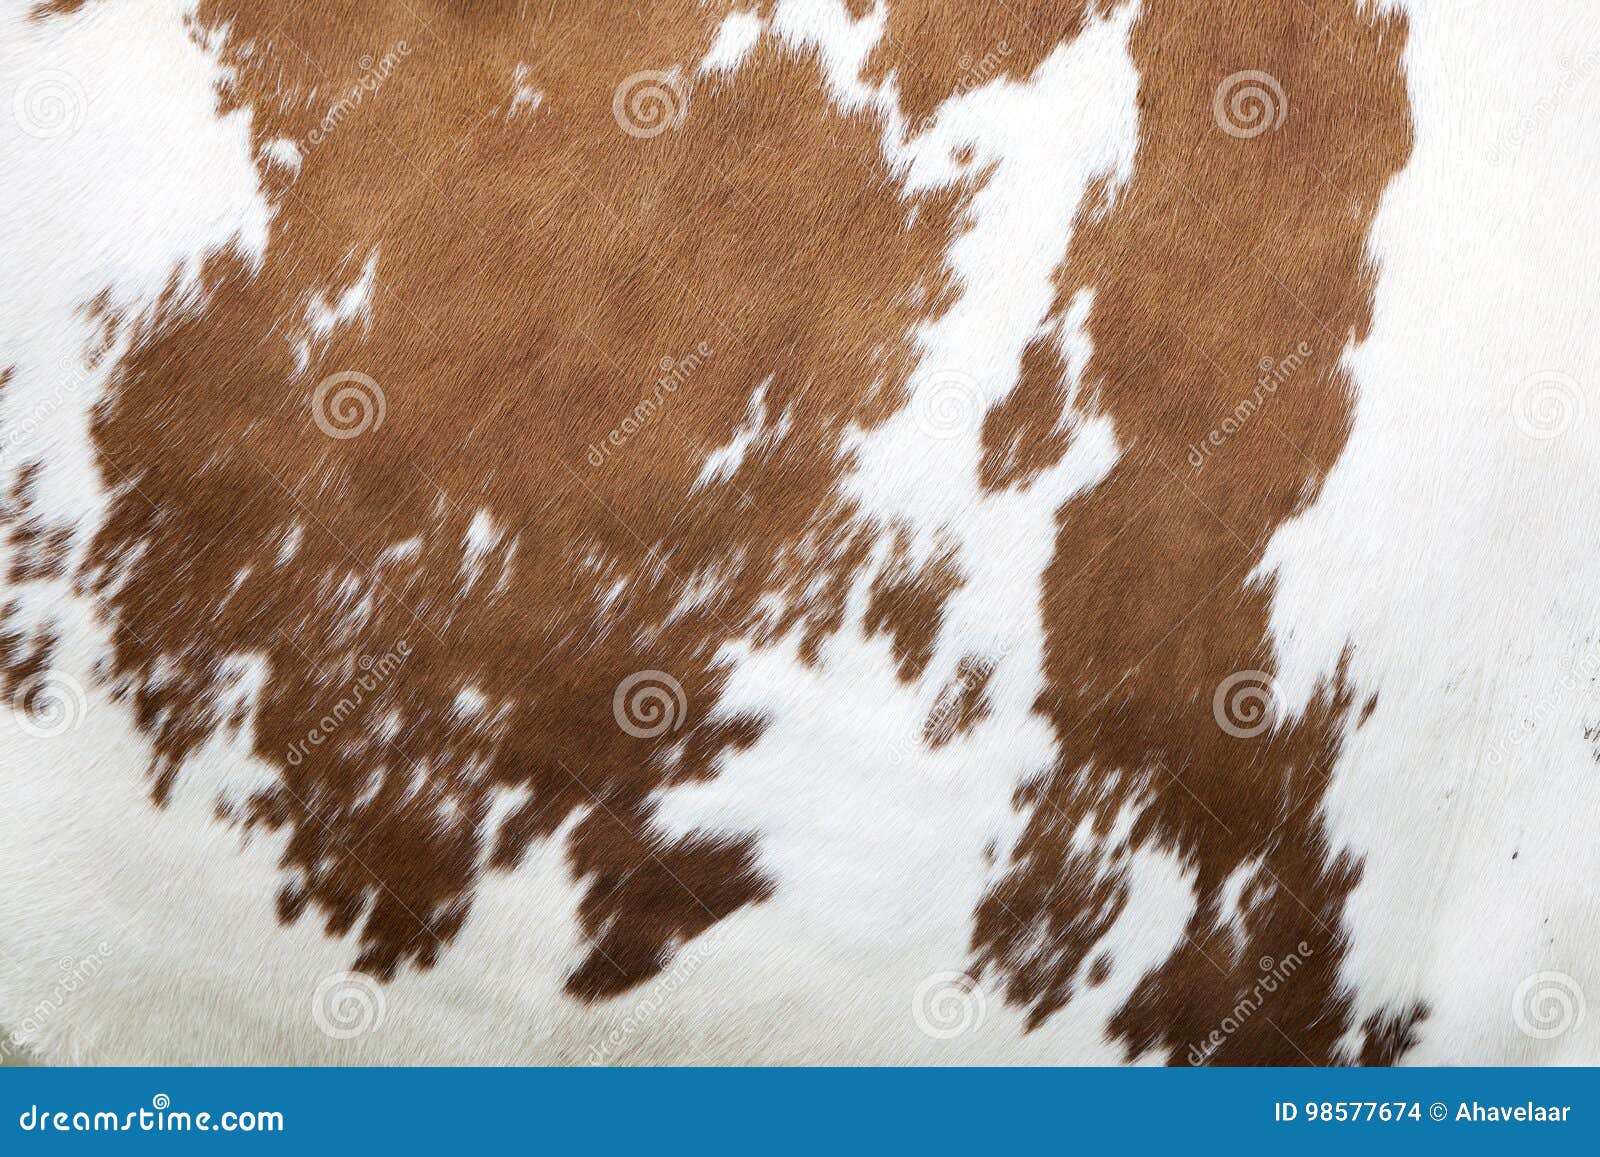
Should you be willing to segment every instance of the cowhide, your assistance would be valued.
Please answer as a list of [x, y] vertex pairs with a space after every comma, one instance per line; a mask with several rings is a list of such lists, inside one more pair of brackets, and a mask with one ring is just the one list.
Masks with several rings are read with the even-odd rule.
[[632, 5], [528, 0], [0, 0], [0, 1014], [5, 1048], [78, 1063], [1580, 1063], [1600, 1061], [1600, 899], [1600, 12], [1590, 0], [659, 0]]

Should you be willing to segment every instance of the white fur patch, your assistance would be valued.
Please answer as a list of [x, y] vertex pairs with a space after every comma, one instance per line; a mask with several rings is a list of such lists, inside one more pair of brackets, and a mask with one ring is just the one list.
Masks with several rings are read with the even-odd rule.
[[1422, 1001], [1428, 1010], [1411, 1063], [1593, 1063], [1600, 1058], [1600, 1017], [1583, 1006], [1600, 996], [1600, 918], [1589, 896], [1600, 858], [1589, 817], [1600, 814], [1600, 767], [1588, 729], [1600, 719], [1600, 549], [1600, 242], [1593, 228], [1595, 175], [1600, 174], [1600, 10], [1579, 0], [1527, 6], [1483, 0], [1469, 16], [1447, 0], [1410, 3], [1405, 65], [1416, 133], [1413, 158], [1386, 190], [1370, 243], [1379, 271], [1371, 336], [1346, 356], [1358, 393], [1352, 437], [1315, 506], [1275, 536], [1264, 568], [1278, 577], [1273, 619], [1283, 697], [1298, 710], [1348, 651], [1356, 703], [1377, 696], [1372, 716], [1349, 733], [1325, 804], [1333, 838], [1364, 859], [1361, 881], [1347, 906], [1344, 978], [1356, 994], [1356, 1018]]

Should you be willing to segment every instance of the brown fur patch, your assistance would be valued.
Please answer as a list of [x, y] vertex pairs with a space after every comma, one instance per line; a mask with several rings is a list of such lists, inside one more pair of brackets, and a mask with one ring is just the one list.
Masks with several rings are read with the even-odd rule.
[[943, 689], [924, 725], [923, 741], [932, 748], [942, 747], [973, 728], [990, 714], [987, 692], [996, 664], [991, 660], [967, 656], [958, 663], [955, 675]]
[[[224, 52], [239, 75], [229, 99], [253, 109], [257, 149], [286, 136], [303, 150], [298, 174], [264, 166], [277, 216], [259, 269], [230, 256], [212, 261], [202, 308], [173, 301], [122, 370], [96, 440], [140, 485], [119, 499], [95, 550], [107, 570], [145, 550], [112, 600], [118, 673], [134, 685], [138, 720], [158, 745], [157, 799], [218, 720], [210, 705], [228, 655], [263, 654], [273, 672], [256, 717], [256, 754], [282, 767], [282, 786], [254, 801], [248, 820], [289, 828], [282, 918], [318, 911], [332, 934], [360, 929], [362, 967], [386, 976], [408, 961], [427, 966], [460, 927], [485, 864], [505, 868], [575, 815], [569, 850], [593, 952], [568, 985], [586, 999], [615, 993], [659, 970], [678, 943], [769, 893], [753, 833], [668, 839], [650, 827], [650, 793], [714, 774], [721, 752], [754, 741], [760, 721], [719, 717], [718, 646], [738, 636], [832, 618], [832, 602], [803, 595], [819, 572], [842, 591], [880, 530], [859, 524], [834, 492], [847, 425], [872, 426], [902, 403], [911, 329], [946, 302], [943, 261], [965, 190], [906, 199], [879, 157], [877, 120], [831, 108], [817, 61], [763, 41], [733, 78], [693, 78], [724, 9], [691, 0], [576, 14], [520, 4], [300, 6], [209, 0], [198, 23], [231, 29]], [[355, 438], [326, 437], [312, 414], [319, 382], [353, 371], [382, 390], [383, 419]], [[763, 381], [770, 413], [792, 416], [787, 436], [754, 445], [731, 479], [694, 489], [705, 454], [729, 439]], [[315, 335], [306, 311], [358, 282], [369, 260], [376, 272], [371, 317]], [[619, 687], [650, 671], [669, 715], [619, 727]], [[628, 78], [678, 68], [659, 133]], [[394, 656], [403, 641], [405, 659], [371, 689], [353, 660]], [[898, 638], [919, 649], [932, 611], [913, 599]], [[756, 600], [772, 590], [793, 593], [783, 624], [762, 621]], [[495, 533], [465, 559], [479, 510]], [[513, 103], [519, 83], [542, 94], [534, 107]], [[489, 830], [494, 802], [509, 801], [509, 819]]]
[[873, 583], [863, 626], [868, 633], [883, 633], [889, 635], [900, 679], [910, 681], [923, 674], [934, 652], [946, 604], [963, 582], [952, 553], [942, 554], [921, 565], [913, 565], [907, 539], [902, 535], [896, 537], [894, 554]]
[[1419, 1042], [1418, 1028], [1429, 1012], [1426, 1005], [1418, 1003], [1396, 1011], [1371, 1016], [1363, 1023], [1364, 1041], [1359, 1063], [1366, 1066], [1390, 1066], [1398, 1063], [1408, 1050]]
[[[1209, 1056], [1214, 1063], [1327, 1063], [1347, 1023], [1338, 974], [1341, 912], [1359, 869], [1329, 848], [1319, 806], [1351, 704], [1339, 685], [1328, 687], [1295, 723], [1223, 729], [1213, 704], [1237, 672], [1270, 677], [1269, 586], [1245, 583], [1275, 529], [1311, 501], [1350, 430], [1350, 389], [1338, 357], [1369, 325], [1373, 274], [1362, 253], [1379, 193], [1410, 154], [1409, 110], [1399, 64], [1407, 30], [1403, 18], [1360, 15], [1348, 0], [1261, 7], [1150, 0], [1133, 34], [1132, 54], [1140, 75], [1141, 140], [1132, 180], [1105, 214], [1090, 203], [1058, 281], [1057, 318], [1081, 288], [1093, 289], [1088, 407], [1111, 417], [1124, 456], [1102, 485], [1061, 511], [1058, 551], [1045, 579], [1047, 690], [1039, 703], [1059, 735], [1060, 762], [1019, 797], [1031, 816], [1008, 873], [979, 908], [974, 948], [1037, 1024], [1073, 997], [1084, 962], [1127, 904], [1131, 849], [1165, 849], [1193, 868], [1199, 901], [1179, 951], [1140, 984], [1111, 1027], [1132, 1054], [1167, 1046], [1177, 1059], [1222, 1021], [1253, 981], [1259, 962], [1306, 944], [1304, 967]], [[1033, 349], [1019, 407], [985, 432], [996, 455], [1012, 443], [1047, 447], [1027, 456], [1033, 470], [1065, 444], [1022, 432], [1053, 428], [1060, 364], [1052, 349]], [[1223, 131], [1216, 93], [1244, 69], [1270, 73], [1289, 102], [1281, 125], [1252, 136]], [[1284, 359], [1304, 343], [1312, 347], [1265, 408], [1195, 470], [1185, 454], [1251, 391], [1262, 358]], [[1242, 950], [1223, 926], [1219, 892], [1229, 875], [1258, 856], [1273, 899], [1250, 911]], [[1123, 808], [1138, 810], [1128, 847], [1097, 854], [1074, 851], [1073, 833], [1086, 821], [1102, 840]]]
[[[71, 528], [46, 524], [34, 510], [34, 494], [41, 467], [36, 461], [27, 461], [17, 470], [10, 493], [0, 507], [0, 530], [13, 557], [6, 579], [13, 584], [63, 577], [67, 570], [67, 555], [71, 540]], [[35, 716], [40, 708], [39, 696], [51, 667], [58, 641], [54, 625], [25, 627], [18, 622], [16, 602], [9, 600], [0, 606], [0, 694], [25, 716]], [[10, 379], [10, 370], [0, 370], [0, 390], [4, 389]]]

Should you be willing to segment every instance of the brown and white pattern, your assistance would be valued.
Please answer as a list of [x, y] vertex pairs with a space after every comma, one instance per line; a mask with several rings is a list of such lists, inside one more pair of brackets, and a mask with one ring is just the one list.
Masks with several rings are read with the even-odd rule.
[[97, 1062], [887, 1063], [1199, 1063], [1595, 1062], [1594, 955], [1600, 620], [1585, 593], [1600, 581], [1600, 346], [1589, 190], [1600, 171], [1600, 16], [1574, 0], [1524, 10], [1506, 0], [1004, 0], [663, 0], [641, 5], [6, 0], [0, 22], [0, 248], [0, 565], [0, 1025], [48, 1060]]

